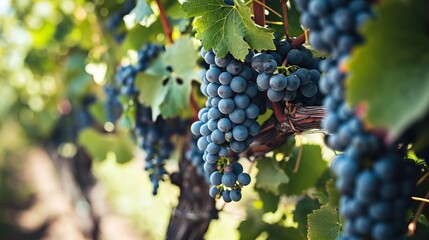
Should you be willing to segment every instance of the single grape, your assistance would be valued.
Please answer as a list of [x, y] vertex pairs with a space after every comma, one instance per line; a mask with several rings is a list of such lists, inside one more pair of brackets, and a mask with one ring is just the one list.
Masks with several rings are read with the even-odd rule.
[[230, 61], [226, 67], [226, 70], [233, 75], [237, 75], [241, 72], [243, 68], [243, 64], [242, 63], [234, 59]]
[[231, 86], [225, 85], [221, 85], [217, 90], [217, 95], [218, 93], [219, 97], [224, 98], [229, 98], [233, 96], [233, 92], [231, 88], [229, 87]]
[[216, 186], [221, 185], [222, 183], [221, 179], [222, 179], [223, 174], [217, 171], [213, 172], [210, 176], [210, 180], [211, 184], [215, 185]]
[[230, 196], [230, 191], [228, 190], [224, 190], [222, 193], [222, 197], [225, 202], [227, 203], [232, 201], [231, 197]]
[[224, 85], [230, 84], [231, 81], [233, 76], [228, 72], [222, 72], [219, 76], [218, 78], [220, 83]]
[[225, 173], [222, 177], [221, 180], [223, 185], [227, 187], [233, 187], [235, 185], [237, 178], [236, 180], [236, 175], [234, 173], [230, 172], [229, 173]]
[[293, 74], [286, 77], [287, 79], [287, 84], [286, 89], [289, 91], [295, 91], [299, 88], [300, 84], [300, 80], [297, 75]]
[[216, 55], [215, 60], [215, 64], [219, 67], [226, 67], [230, 61], [231, 59], [229, 55], [228, 55], [223, 58], [218, 58]]
[[269, 90], [268, 88], [267, 96], [270, 101], [274, 102], [278, 102], [282, 100], [284, 96], [284, 91], [275, 91], [274, 89], [270, 88]]
[[241, 93], [245, 91], [247, 86], [247, 81], [243, 77], [237, 76], [231, 80], [230, 86], [232, 90], [236, 93]]
[[258, 106], [252, 103], [245, 109], [245, 111], [247, 118], [252, 119], [256, 119], [259, 115], [259, 110]]
[[231, 113], [229, 115], [229, 119], [230, 117], [231, 122], [238, 124], [243, 123], [246, 118], [246, 112], [244, 110], [240, 109], [236, 109]]
[[231, 200], [236, 202], [240, 201], [242, 197], [241, 190], [239, 189], [233, 189], [232, 191], [231, 189], [230, 196]]
[[226, 118], [221, 118], [218, 122], [218, 127], [220, 131], [224, 132], [224, 133], [229, 131], [232, 127], [232, 123], [230, 119]]
[[298, 65], [300, 64], [303, 58], [303, 55], [301, 51], [297, 49], [291, 49], [287, 55], [287, 59], [289, 64]]
[[283, 91], [286, 87], [288, 83], [288, 81], [286, 77], [284, 75], [280, 74], [276, 74], [271, 77], [269, 81], [269, 84], [272, 89], [276, 91]]
[[221, 70], [215, 67], [214, 68], [210, 68], [209, 71], [208, 69], [205, 76], [208, 81], [213, 83], [218, 81], [219, 75], [221, 74]]
[[313, 82], [309, 82], [309, 83], [301, 87], [301, 93], [306, 97], [312, 97], [316, 95], [318, 90], [317, 85]]
[[272, 74], [275, 70], [276, 72], [277, 67], [277, 63], [274, 59], [270, 59], [272, 60], [265, 61], [262, 66], [263, 67], [263, 71], [266, 73]]
[[217, 186], [212, 186], [209, 190], [209, 195], [214, 198], [217, 196], [215, 195], [218, 195], [220, 191], [219, 188], [215, 187]]
[[232, 133], [233, 131], [233, 138], [238, 141], [244, 141], [248, 136], [248, 132], [247, 128], [241, 125], [238, 125], [234, 127]]
[[246, 173], [241, 173], [240, 175], [239, 173], [237, 180], [240, 184], [245, 186], [249, 184], [251, 180], [250, 175]]
[[224, 114], [228, 114], [232, 113], [235, 109], [235, 104], [234, 100], [230, 98], [225, 98], [227, 99], [221, 99], [219, 102], [218, 107], [220, 112]]
[[270, 79], [272, 75], [270, 74], [264, 73], [262, 73], [258, 75], [256, 82], [257, 82], [257, 86], [262, 90], [268, 90], [270, 87]]

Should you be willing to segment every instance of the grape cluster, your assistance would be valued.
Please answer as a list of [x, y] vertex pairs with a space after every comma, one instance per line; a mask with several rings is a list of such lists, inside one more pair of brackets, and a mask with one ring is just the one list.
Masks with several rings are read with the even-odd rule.
[[362, 160], [352, 156], [349, 151], [344, 154], [336, 156], [331, 166], [332, 171], [336, 174], [337, 178], [336, 186], [343, 195], [340, 201], [340, 214], [347, 220], [343, 228], [343, 239], [372, 239], [376, 240], [380, 239], [400, 239], [405, 234], [407, 229], [405, 222], [407, 209], [410, 207], [411, 201], [410, 197], [415, 183], [416, 170], [412, 162], [406, 162], [394, 152], [385, 153], [371, 162], [372, 166], [369, 168], [362, 167]]
[[321, 126], [330, 134], [327, 139], [327, 144], [335, 150], [344, 151], [344, 153], [335, 158], [331, 167], [337, 177], [336, 186], [342, 195], [340, 201], [340, 213], [346, 221], [341, 239], [401, 239], [406, 230], [406, 212], [410, 204], [411, 195], [415, 181], [414, 177], [416, 173], [413, 164], [404, 160], [405, 153], [398, 150], [396, 145], [386, 145], [376, 135], [365, 129], [360, 119], [354, 114], [354, 110], [344, 101], [346, 72], [342, 70], [347, 61], [354, 46], [364, 41], [358, 30], [362, 23], [373, 16], [369, 0], [330, 1], [326, 0], [296, 0], [302, 12], [301, 23], [311, 30], [309, 39], [311, 44], [317, 49], [333, 54], [334, 59], [321, 62], [321, 70], [326, 73], [320, 79], [319, 87], [322, 92], [327, 95], [323, 102], [327, 112]]
[[117, 83], [122, 86], [121, 93], [126, 96], [130, 97], [138, 95], [139, 92], [135, 85], [135, 82], [137, 73], [141, 72], [147, 69], [151, 61], [158, 56], [161, 52], [165, 51], [165, 47], [160, 45], [150, 43], [145, 45], [138, 51], [137, 55], [138, 57], [136, 65], [119, 66], [117, 70], [116, 77]]
[[238, 61], [229, 55], [223, 58], [217, 57], [213, 51], [206, 51], [202, 49], [201, 53], [207, 63], [210, 67], [202, 78], [201, 92], [207, 97], [206, 108], [201, 109], [198, 115], [199, 121], [194, 122], [191, 127], [192, 134], [199, 136], [197, 144], [199, 149], [204, 152], [203, 158], [205, 171], [210, 173], [210, 181], [214, 185], [210, 191], [210, 195], [214, 197], [221, 195], [226, 202], [241, 200], [241, 187], [250, 183], [250, 178], [248, 174], [242, 173], [242, 169], [241, 164], [233, 160], [232, 155], [244, 152], [253, 141], [253, 137], [259, 133], [260, 126], [256, 120], [259, 114], [265, 111], [265, 100], [258, 91], [254, 78], [255, 75], [251, 67], [247, 66], [251, 59], [253, 52], [249, 53], [246, 63]]
[[146, 161], [145, 170], [149, 172], [150, 179], [154, 186], [153, 194], [156, 196], [159, 185], [159, 180], [164, 181], [164, 175], [168, 173], [165, 168], [165, 161], [169, 158], [171, 153], [174, 149], [174, 145], [171, 141], [171, 137], [175, 134], [175, 130], [162, 117], [158, 117], [155, 122], [152, 119], [152, 114], [151, 109], [143, 105], [139, 105], [136, 110], [135, 127], [135, 134], [137, 138], [139, 146], [143, 149], [146, 154], [145, 161]]
[[359, 28], [362, 23], [373, 17], [373, 12], [371, 9], [371, 1], [367, 0], [296, 0], [298, 8], [302, 11], [300, 19], [302, 25], [311, 30], [309, 41], [312, 46], [319, 50], [332, 53], [335, 58], [342, 54], [347, 53], [356, 45], [362, 43], [363, 39], [359, 32]]
[[107, 121], [111, 123], [115, 124], [116, 122], [120, 117], [122, 113], [122, 105], [118, 99], [120, 92], [114, 85], [105, 85], [104, 87], [104, 91], [106, 95], [106, 99], [104, 103], [104, 105]]
[[109, 20], [107, 24], [107, 29], [111, 32], [113, 33], [115, 40], [119, 43], [120, 43], [124, 40], [125, 36], [125, 31], [121, 31], [120, 26], [122, 25], [124, 16], [129, 14], [134, 8], [136, 5], [136, 1], [134, 0], [126, 0], [121, 10], [112, 14], [111, 15]]
[[[273, 102], [288, 101], [299, 102], [308, 105], [321, 105], [323, 95], [318, 91], [318, 87], [320, 76], [320, 71], [318, 68], [320, 60], [313, 57], [312, 52], [303, 46], [298, 49], [292, 49], [289, 42], [283, 40], [276, 43], [276, 51], [264, 53], [259, 53], [254, 56], [252, 60], [252, 68], [256, 70], [259, 74], [257, 78], [258, 89], [262, 91], [267, 91], [267, 97]], [[281, 66], [285, 63], [287, 63], [285, 66]]]
[[203, 154], [205, 152], [199, 149], [197, 144], [199, 137], [193, 135], [191, 143], [185, 154], [186, 158], [190, 160], [192, 164], [196, 169], [196, 173], [201, 176], [204, 177], [207, 184], [210, 184], [210, 173], [205, 171], [204, 169], [204, 165]]
[[[171, 141], [171, 137], [176, 134], [183, 135], [187, 130], [188, 122], [177, 119], [164, 119], [160, 116], [153, 122], [151, 108], [145, 106], [135, 101], [135, 135], [140, 146], [146, 154], [145, 161], [146, 161], [145, 168], [149, 173], [150, 179], [154, 186], [153, 194], [156, 195], [159, 185], [159, 181], [163, 181], [167, 172], [165, 168], [165, 160], [169, 159], [171, 153], [174, 149], [174, 145]], [[133, 65], [122, 66], [118, 68], [116, 76], [117, 83], [122, 87], [120, 93], [135, 100], [139, 93], [138, 89], [135, 85], [136, 75], [140, 72], [145, 71], [149, 66], [150, 62], [166, 49], [164, 46], [149, 43], [143, 46], [138, 52], [137, 64]]]

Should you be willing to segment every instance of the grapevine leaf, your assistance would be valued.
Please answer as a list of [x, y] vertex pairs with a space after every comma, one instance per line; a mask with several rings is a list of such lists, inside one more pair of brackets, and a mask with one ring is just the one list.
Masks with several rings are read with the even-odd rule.
[[163, 2], [166, 12], [166, 13], [169, 18], [176, 19], [181, 19], [185, 18], [185, 12], [182, 10], [181, 5], [179, 1], [172, 1], [168, 0]]
[[168, 91], [166, 95], [165, 100], [161, 105], [161, 112], [164, 117], [173, 117], [179, 114], [179, 111], [185, 108], [188, 103], [189, 97], [191, 90], [191, 84], [180, 84], [180, 80], [173, 77], [169, 79], [167, 85]]
[[299, 201], [296, 205], [293, 215], [293, 220], [298, 223], [298, 228], [303, 240], [307, 235], [307, 230], [308, 220], [307, 215], [311, 213], [315, 210], [320, 208], [320, 205], [318, 201], [307, 196], [304, 197], [304, 198]]
[[[428, 239], [429, 237], [429, 222], [425, 215], [421, 214], [418, 219], [416, 226], [416, 230], [413, 236], [409, 237], [410, 240]], [[414, 213], [413, 214], [414, 216]]]
[[121, 47], [122, 48], [122, 52], [126, 55], [127, 51], [130, 49], [137, 50], [141, 48], [142, 44], [149, 42], [156, 42], [159, 34], [159, 29], [162, 28], [161, 21], [157, 20], [149, 27], [144, 27], [140, 25], [135, 26], [126, 33], [125, 39]]
[[94, 160], [100, 161], [105, 160], [109, 153], [114, 153], [116, 157], [117, 162], [122, 163], [127, 162], [133, 158], [132, 147], [133, 145], [130, 141], [128, 135], [119, 131], [115, 134], [109, 134], [101, 133], [96, 130], [91, 128], [87, 128], [79, 133], [78, 139], [78, 143], [84, 146]]
[[152, 116], [154, 120], [161, 114], [164, 118], [176, 116], [189, 105], [189, 96], [191, 92], [191, 82], [198, 78], [197, 55], [195, 46], [190, 38], [180, 38], [176, 42], [157, 58], [145, 72], [137, 75], [137, 84], [140, 90], [139, 100], [152, 108]]
[[284, 155], [285, 157], [291, 155], [293, 148], [294, 150], [295, 144], [295, 138], [291, 137], [287, 139], [287, 140], [284, 144], [277, 148], [273, 150], [274, 155], [275, 154], [279, 154], [279, 153]]
[[273, 42], [273, 34], [270, 30], [257, 26], [253, 21], [248, 7], [241, 1], [236, 0], [233, 6], [225, 4], [223, 0], [190, 0], [183, 3], [182, 8], [186, 13], [186, 17], [197, 17], [195, 21], [194, 26], [197, 32], [195, 37], [202, 41], [203, 46], [207, 49], [214, 49], [218, 57], [224, 57], [229, 51], [236, 59], [244, 60], [247, 54], [249, 49], [258, 51], [270, 49], [275, 49]]
[[108, 121], [106, 116], [107, 116], [105, 109], [104, 103], [100, 102], [99, 102], [92, 104], [89, 108], [91, 116], [93, 116], [95, 120], [99, 123], [104, 123]]
[[156, 75], [152, 75], [145, 73], [141, 73], [136, 76], [136, 83], [139, 88], [140, 92], [139, 97], [140, 101], [147, 105], [147, 106], [151, 107], [153, 120], [156, 120], [157, 116], [161, 115], [161, 111], [160, 107], [164, 100], [168, 92], [168, 88], [162, 85], [163, 80], [162, 76]]
[[329, 198], [327, 194], [325, 192], [321, 191], [317, 191], [316, 193], [315, 191], [315, 196], [316, 196], [320, 204], [325, 205], [329, 203]]
[[256, 187], [265, 190], [266, 192], [270, 192], [274, 194], [279, 194], [279, 185], [289, 182], [289, 177], [285, 173], [279, 166], [279, 164], [274, 158], [270, 158], [266, 157], [259, 160], [257, 166], [258, 170], [259, 170], [256, 176]]
[[301, 240], [302, 238], [300, 235], [299, 231], [295, 228], [291, 227], [285, 227], [280, 224], [271, 224], [267, 225], [266, 231], [268, 235], [267, 240], [276, 240], [280, 239], [295, 240]]
[[329, 205], [324, 205], [322, 208], [315, 210], [310, 214], [308, 214], [308, 239], [326, 240], [330, 240], [335, 239], [340, 235], [340, 222], [338, 216], [337, 210]]
[[273, 213], [277, 211], [278, 206], [280, 199], [280, 197], [272, 193], [264, 191], [265, 190], [260, 189], [256, 189], [257, 193], [258, 192], [260, 199], [261, 200], [263, 204], [263, 208], [264, 212], [273, 212]]
[[315, 197], [316, 196], [320, 204], [324, 205], [328, 204], [333, 207], [338, 207], [340, 195], [335, 186], [335, 181], [332, 177], [324, 181], [323, 187], [317, 187], [316, 186], [317, 190], [315, 193]]
[[[396, 139], [407, 129], [426, 114], [429, 108], [429, 50], [429, 16], [426, 11], [429, 7], [429, 2], [424, 0], [408, 1], [397, 1], [386, 1], [378, 6], [376, 12], [377, 18], [366, 23], [362, 30], [365, 37], [365, 45], [357, 48], [349, 65], [348, 93], [347, 100], [353, 106], [360, 105], [365, 107], [365, 120], [377, 128], [387, 129], [390, 141]], [[407, 16], [399, 21], [397, 16]]]
[[[323, 174], [327, 168], [327, 163], [323, 159], [321, 152], [321, 147], [318, 145], [302, 145], [302, 155], [299, 154], [300, 149], [295, 149], [294, 153], [288, 161], [283, 161], [282, 164], [283, 168], [291, 180], [280, 188], [282, 192], [288, 195], [300, 195], [304, 191], [310, 188], [316, 184], [318, 180]], [[296, 173], [294, 169], [299, 156], [300, 156], [299, 169]]]
[[333, 207], [337, 207], [339, 206], [339, 202], [340, 194], [336, 188], [335, 185], [335, 180], [333, 179], [331, 179], [326, 182], [326, 190], [328, 194], [329, 200], [328, 204]]
[[264, 213], [261, 208], [250, 207], [248, 208], [247, 209], [247, 216], [245, 220], [241, 222], [238, 228], [238, 230], [240, 234], [240, 239], [256, 239], [264, 230], [266, 226], [266, 222], [263, 222], [262, 217]]
[[147, 27], [151, 25], [154, 21], [154, 19], [150, 17], [152, 16], [153, 12], [146, 0], [137, 0], [137, 3], [134, 9], [126, 16], [124, 16], [134, 22], [141, 24], [143, 26]]

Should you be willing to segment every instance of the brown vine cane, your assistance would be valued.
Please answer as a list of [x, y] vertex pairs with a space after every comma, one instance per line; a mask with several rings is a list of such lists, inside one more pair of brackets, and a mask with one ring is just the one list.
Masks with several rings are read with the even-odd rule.
[[254, 141], [246, 152], [242, 153], [241, 156], [249, 158], [250, 157], [256, 157], [261, 156], [277, 148], [287, 141], [289, 136], [304, 133], [311, 130], [321, 130], [321, 123], [326, 111], [323, 106], [306, 106], [300, 103], [295, 104], [289, 103], [284, 109], [286, 120], [280, 122], [276, 120], [275, 114], [273, 115], [262, 125], [260, 133], [256, 136]]

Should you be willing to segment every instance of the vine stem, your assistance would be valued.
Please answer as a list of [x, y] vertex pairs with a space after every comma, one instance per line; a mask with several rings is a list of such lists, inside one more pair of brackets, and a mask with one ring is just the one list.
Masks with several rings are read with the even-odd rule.
[[298, 152], [297, 159], [293, 172], [296, 173], [298, 172], [299, 168], [302, 155], [303, 146], [302, 143], [302, 136], [300, 133], [297, 138], [298, 141], [299, 139], [299, 147]]
[[429, 190], [424, 197], [426, 198], [412, 197], [413, 200], [421, 201], [417, 210], [415, 213], [415, 214], [412, 221], [408, 226], [408, 236], [412, 236], [414, 233], [416, 229], [416, 226], [418, 219], [424, 208], [426, 203], [429, 203], [429, 199], [428, 201], [429, 195]]
[[281, 0], [282, 9], [283, 13], [283, 21], [285, 33], [286, 39], [287, 40], [289, 41], [290, 40], [289, 31], [288, 17], [287, 12], [287, 8], [286, 3], [287, 5], [288, 0]]
[[[282, 18], [282, 15], [280, 14], [276, 11], [268, 6], [264, 3], [263, 3], [258, 0], [253, 0], [253, 2], [259, 4], [263, 6], [272, 13], [280, 18]], [[267, 20], [266, 22], [268, 22]], [[280, 24], [282, 24], [281, 22]]]
[[419, 185], [425, 181], [429, 176], [429, 172], [427, 173], [423, 176], [417, 181], [416, 185]]
[[199, 108], [196, 100], [194, 94], [193, 90], [190, 95], [190, 103], [193, 113], [193, 121], [197, 121], [198, 120], [198, 116]]
[[306, 41], [306, 35], [310, 33], [308, 32], [309, 33], [304, 32], [304, 33], [295, 38], [291, 40], [291, 47], [293, 48], [297, 48], [304, 44]]
[[257, 24], [263, 27], [266, 25], [265, 12], [265, 0], [258, 0], [257, 2], [258, 4], [253, 3], [254, 21]]
[[[281, 102], [271, 102], [270, 100], [270, 104], [271, 106], [276, 119], [279, 122], [283, 122], [287, 120], [287, 118], [282, 106], [280, 103]], [[265, 92], [265, 97], [267, 97], [267, 92]]]
[[172, 29], [170, 24], [168, 20], [168, 18], [161, 0], [156, 0], [160, 13], [160, 17], [164, 32], [167, 38], [168, 43], [170, 44], [174, 43], [172, 36]]

